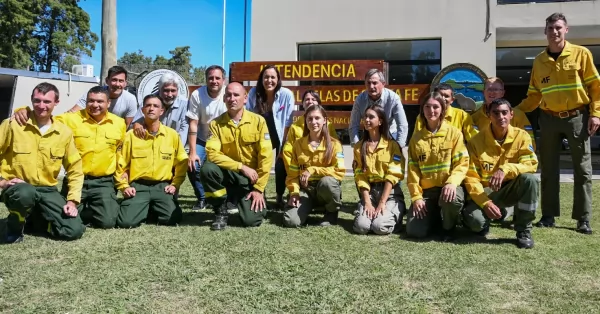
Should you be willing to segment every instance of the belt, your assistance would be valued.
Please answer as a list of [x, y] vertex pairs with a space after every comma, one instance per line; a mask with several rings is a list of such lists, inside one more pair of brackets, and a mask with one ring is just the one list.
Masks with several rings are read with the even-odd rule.
[[195, 144], [205, 147], [206, 145], [206, 141], [199, 139], [197, 139], [197, 143]]
[[84, 175], [84, 179], [87, 180], [101, 179], [110, 178], [112, 179], [113, 175], [102, 176], [98, 176]]
[[548, 110], [543, 109], [541, 110], [548, 114], [563, 119], [579, 115], [581, 111], [585, 109], [587, 105], [583, 105], [579, 107], [574, 109], [559, 112]]

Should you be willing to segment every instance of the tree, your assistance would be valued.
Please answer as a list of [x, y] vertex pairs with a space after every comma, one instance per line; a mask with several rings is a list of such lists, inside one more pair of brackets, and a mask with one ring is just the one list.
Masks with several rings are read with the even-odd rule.
[[33, 33], [33, 38], [37, 40], [37, 45], [34, 50], [30, 51], [31, 59], [36, 69], [43, 72], [51, 72], [54, 66], [59, 67], [60, 57], [66, 54], [79, 56], [84, 55], [91, 56], [91, 51], [95, 48], [95, 44], [98, 40], [98, 36], [90, 30], [89, 15], [79, 7], [76, 0], [37, 0], [40, 5], [40, 12], [37, 18], [36, 29]]
[[59, 67], [62, 72], [71, 72], [72, 70], [72, 66], [74, 65], [81, 64], [81, 59], [78, 57], [71, 55], [66, 55], [59, 60]]
[[200, 66], [202, 67], [197, 67], [193, 68], [189, 84], [194, 85], [202, 85], [206, 84], [205, 72], [208, 67], [206, 66]]
[[28, 69], [32, 64], [29, 53], [34, 45], [35, 47], [35, 41], [32, 37], [33, 31], [35, 30], [36, 6], [33, 1], [12, 0], [0, 0], [0, 67], [23, 69]]
[[128, 53], [127, 52], [120, 58], [117, 61], [118, 64], [136, 65], [139, 64], [151, 65], [153, 62], [152, 58], [143, 54], [142, 50], [138, 50], [138, 52]]

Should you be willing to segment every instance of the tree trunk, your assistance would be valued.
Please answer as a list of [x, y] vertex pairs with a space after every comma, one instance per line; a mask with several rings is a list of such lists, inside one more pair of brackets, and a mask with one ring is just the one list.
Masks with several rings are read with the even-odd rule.
[[102, 34], [101, 38], [102, 42], [102, 55], [101, 76], [100, 81], [103, 85], [106, 77], [107, 77], [108, 69], [117, 64], [117, 36], [116, 13], [116, 0], [102, 0]]

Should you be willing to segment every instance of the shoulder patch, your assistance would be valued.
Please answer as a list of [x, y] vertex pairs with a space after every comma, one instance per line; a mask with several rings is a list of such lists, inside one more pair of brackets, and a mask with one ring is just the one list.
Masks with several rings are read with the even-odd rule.
[[401, 156], [394, 154], [393, 156], [393, 160], [396, 161], [400, 162], [401, 160]]
[[270, 140], [270, 134], [269, 133], [265, 133], [264, 135], [264, 139], [266, 140]]
[[343, 152], [338, 152], [336, 155], [337, 158], [344, 158], [344, 156]]
[[535, 152], [532, 144], [529, 145], [529, 149], [531, 152]]

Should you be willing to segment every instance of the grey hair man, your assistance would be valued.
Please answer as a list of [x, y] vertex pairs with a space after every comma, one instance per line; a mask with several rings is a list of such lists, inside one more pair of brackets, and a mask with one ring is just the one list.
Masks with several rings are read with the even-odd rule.
[[399, 96], [393, 91], [385, 87], [386, 83], [385, 77], [383, 73], [377, 69], [370, 69], [365, 76], [365, 84], [366, 90], [357, 97], [352, 108], [348, 130], [351, 144], [353, 146], [360, 140], [359, 132], [361, 121], [364, 116], [366, 108], [372, 104], [378, 104], [384, 109], [389, 124], [391, 136], [399, 143], [403, 149], [406, 145], [408, 130], [408, 124], [405, 112]]
[[[187, 98], [179, 97], [179, 81], [176, 76], [172, 73], [167, 72], [160, 77], [158, 84], [158, 90], [157, 95], [164, 105], [165, 109], [159, 120], [164, 125], [173, 129], [178, 132], [178, 133], [184, 146], [187, 142], [189, 125], [186, 117], [187, 107]], [[144, 115], [140, 107], [132, 122], [135, 135], [141, 138], [145, 137], [146, 131], [144, 121]]]

